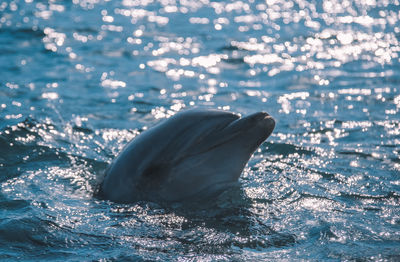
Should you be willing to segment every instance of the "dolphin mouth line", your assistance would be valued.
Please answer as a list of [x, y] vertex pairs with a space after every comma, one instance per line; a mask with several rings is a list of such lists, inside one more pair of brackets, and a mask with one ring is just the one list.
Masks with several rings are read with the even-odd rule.
[[[206, 153], [210, 151], [226, 144], [233, 140], [240, 135], [241, 131], [240, 129], [239, 129], [225, 137], [217, 143], [214, 144], [201, 150], [193, 152], [189, 152], [180, 157], [177, 161], [177, 162], [181, 162], [183, 159], [192, 157]], [[227, 129], [233, 123], [240, 120], [245, 119], [238, 116], [238, 118], [234, 119], [223, 126], [217, 130], [215, 130], [211, 136], [220, 136], [220, 134], [224, 132], [228, 132]], [[199, 144], [202, 142], [198, 142]]]
[[267, 115], [263, 118], [266, 119], [273, 119], [273, 117], [269, 115]]
[[[252, 115], [244, 117], [237, 116], [239, 117], [229, 122], [221, 128], [215, 131], [214, 135], [225, 135], [223, 139], [216, 143], [204, 149], [191, 154], [186, 155], [185, 157], [190, 157], [208, 152], [219, 147], [229, 143], [234, 140], [248, 130], [243, 128], [239, 126], [246, 121], [251, 121], [251, 117], [255, 117]], [[262, 114], [262, 116], [256, 115], [257, 118], [255, 123], [247, 128], [252, 128], [260, 122], [265, 120], [270, 119], [274, 121], [273, 117], [268, 114], [264, 112], [256, 113], [257, 114]], [[257, 144], [261, 144], [265, 139], [264, 137], [260, 143], [257, 139]], [[232, 131], [234, 132], [229, 132]]]
[[272, 116], [265, 112], [259, 112], [245, 117], [240, 117], [236, 119], [233, 120], [225, 126], [222, 130], [224, 130], [231, 127], [233, 128], [237, 127], [239, 132], [244, 129], [242, 128], [244, 127], [240, 127], [241, 124], [245, 125], [246, 121], [248, 124], [248, 128], [254, 128], [254, 126], [267, 120], [271, 120], [273, 121], [273, 125], [272, 129], [274, 128], [275, 122], [274, 118]]
[[224, 139], [218, 143], [215, 144], [202, 150], [195, 152], [191, 154], [186, 155], [183, 157], [180, 158], [183, 159], [187, 157], [192, 157], [198, 155], [200, 155], [213, 150], [228, 143], [233, 140], [240, 135], [240, 132], [235, 132], [234, 134], [230, 136], [225, 139]]

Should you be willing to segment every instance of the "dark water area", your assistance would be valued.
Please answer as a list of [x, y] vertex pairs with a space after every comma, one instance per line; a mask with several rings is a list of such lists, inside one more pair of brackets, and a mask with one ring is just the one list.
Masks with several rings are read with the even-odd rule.
[[[299, 260], [324, 261], [400, 261], [400, 4], [398, 0], [314, 1], [294, 0], [241, 1], [141, 0], [74, 0], [70, 1], [0, 0], [0, 261], [243, 261]], [[240, 179], [240, 186], [224, 193], [206, 207], [170, 205], [165, 206], [149, 202], [118, 204], [94, 198], [93, 193], [101, 173], [127, 142], [148, 128], [179, 111], [194, 107], [220, 108], [245, 115], [264, 110], [276, 119], [276, 130], [251, 158]]]

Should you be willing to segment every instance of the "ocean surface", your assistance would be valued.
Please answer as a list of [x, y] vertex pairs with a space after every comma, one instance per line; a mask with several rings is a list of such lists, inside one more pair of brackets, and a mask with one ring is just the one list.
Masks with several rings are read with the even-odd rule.
[[[400, 0], [317, 1], [313, 0], [219, 1], [207, 0], [76, 0], [66, 1], [0, 0], [0, 261], [266, 261], [277, 260], [344, 261], [400, 261]], [[128, 141], [176, 112], [195, 107], [217, 108], [245, 115], [264, 110], [276, 119], [276, 130], [251, 158], [240, 179], [240, 186], [222, 194], [208, 207], [182, 207], [177, 204], [168, 206], [147, 202], [120, 204], [94, 198], [93, 194], [102, 172]]]

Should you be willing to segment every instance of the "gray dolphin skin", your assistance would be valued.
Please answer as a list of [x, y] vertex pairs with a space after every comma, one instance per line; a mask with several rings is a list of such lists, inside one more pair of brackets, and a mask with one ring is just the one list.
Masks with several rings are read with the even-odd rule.
[[263, 141], [267, 139], [275, 127], [275, 120], [265, 112], [259, 112], [242, 118], [234, 113], [220, 110], [206, 109], [192, 109], [178, 113], [139, 135], [126, 145], [120, 154], [113, 161], [106, 170], [104, 179], [100, 185], [98, 194], [101, 198], [120, 203], [129, 203], [141, 200], [176, 202], [183, 201], [197, 197], [205, 198], [222, 192], [236, 183], [250, 157]]

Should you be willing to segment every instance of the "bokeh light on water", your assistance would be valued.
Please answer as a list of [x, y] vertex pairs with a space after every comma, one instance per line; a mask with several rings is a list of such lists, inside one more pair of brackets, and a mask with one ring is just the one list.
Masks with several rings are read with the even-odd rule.
[[[0, 237], [3, 245], [0, 249], [1, 259], [99, 259], [202, 260], [339, 259], [399, 259], [400, 231], [400, 119], [399, 115], [400, 103], [400, 3], [396, 0], [374, 1], [273, 1], [140, 1], [136, 0], [102, 1], [98, 0], [82, 1], [0, 1]], [[214, 206], [204, 210], [185, 210], [161, 207], [152, 203], [120, 205], [94, 199], [92, 195], [99, 174], [128, 141], [148, 128], [179, 111], [196, 106], [206, 106], [245, 114], [265, 110], [278, 120], [275, 131], [253, 156], [240, 181], [242, 186], [221, 197]]]

